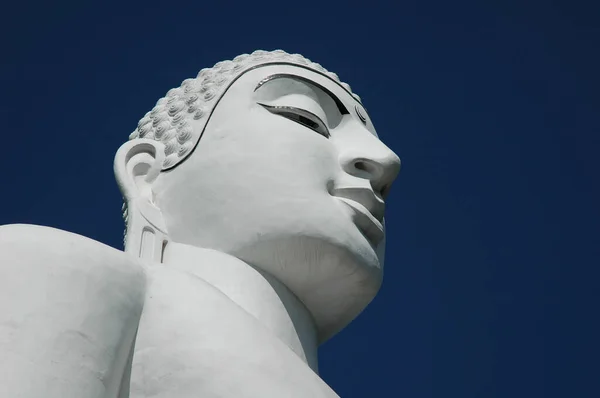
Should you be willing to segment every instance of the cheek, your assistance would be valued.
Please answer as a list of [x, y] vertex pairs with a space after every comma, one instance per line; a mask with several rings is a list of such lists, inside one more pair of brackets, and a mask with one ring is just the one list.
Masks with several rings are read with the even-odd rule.
[[318, 189], [326, 189], [329, 182], [333, 180], [339, 168], [338, 155], [337, 149], [330, 140], [309, 129], [279, 117], [275, 116], [266, 123], [253, 126], [252, 130], [242, 132], [238, 135], [239, 139], [236, 143], [236, 151], [244, 151], [245, 155], [236, 162], [236, 169], [257, 180], [273, 185], [284, 185], [292, 187], [314, 187]]
[[[319, 187], [327, 186], [328, 182], [333, 180], [339, 167], [337, 159], [338, 155], [335, 147], [326, 138], [316, 137], [310, 137], [313, 139], [306, 139], [302, 137], [284, 146], [281, 152], [281, 164], [282, 170], [295, 175], [296, 183], [304, 185], [310, 185], [315, 184]], [[302, 132], [297, 135], [308, 135], [312, 132]]]

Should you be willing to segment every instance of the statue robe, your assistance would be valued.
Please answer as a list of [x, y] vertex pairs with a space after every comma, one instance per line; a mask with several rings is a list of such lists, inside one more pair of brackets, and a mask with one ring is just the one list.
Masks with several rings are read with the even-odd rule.
[[335, 393], [293, 352], [249, 314], [232, 302], [229, 298], [197, 276], [159, 264], [147, 265], [125, 253], [85, 237], [51, 228], [28, 225], [0, 226], [0, 396], [27, 398], [96, 398], [279, 397], [338, 397]]

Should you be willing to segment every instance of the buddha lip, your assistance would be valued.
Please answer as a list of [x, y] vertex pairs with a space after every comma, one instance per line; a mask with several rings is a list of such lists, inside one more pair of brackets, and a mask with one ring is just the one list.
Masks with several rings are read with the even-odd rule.
[[385, 206], [385, 201], [371, 189], [360, 187], [341, 187], [333, 190], [332, 194], [339, 199], [348, 200], [357, 204], [372, 217], [376, 219], [380, 225], [383, 221]]
[[360, 203], [352, 199], [337, 196], [336, 198], [352, 209], [354, 213], [353, 219], [358, 228], [372, 245], [376, 246], [380, 243], [384, 236], [384, 231], [382, 223]]

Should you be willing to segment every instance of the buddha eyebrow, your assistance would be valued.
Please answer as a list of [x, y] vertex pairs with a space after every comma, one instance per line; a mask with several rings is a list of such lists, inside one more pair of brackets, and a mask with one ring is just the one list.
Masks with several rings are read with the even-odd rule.
[[288, 78], [294, 80], [300, 81], [308, 85], [314, 86], [318, 88], [331, 98], [331, 100], [335, 103], [339, 110], [342, 115], [350, 113], [339, 98], [329, 90], [321, 85], [307, 78], [300, 76], [289, 74], [275, 74], [270, 76], [269, 76], [259, 82], [253, 91], [257, 91], [261, 86], [270, 81], [283, 78]]

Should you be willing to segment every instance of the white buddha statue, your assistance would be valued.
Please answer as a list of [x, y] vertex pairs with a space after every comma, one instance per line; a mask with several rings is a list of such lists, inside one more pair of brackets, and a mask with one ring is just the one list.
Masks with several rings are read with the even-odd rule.
[[34, 225], [7, 225], [0, 228], [0, 397], [33, 398], [337, 397], [318, 376], [317, 347], [353, 320], [376, 295], [382, 280], [384, 245], [384, 200], [401, 164], [397, 156], [378, 139], [375, 129], [359, 98], [337, 76], [303, 57], [279, 51], [258, 51], [218, 64], [172, 90], [140, 121], [136, 130], [116, 154], [114, 171], [126, 202], [125, 253], [76, 234]]

